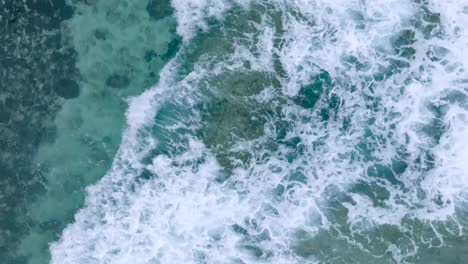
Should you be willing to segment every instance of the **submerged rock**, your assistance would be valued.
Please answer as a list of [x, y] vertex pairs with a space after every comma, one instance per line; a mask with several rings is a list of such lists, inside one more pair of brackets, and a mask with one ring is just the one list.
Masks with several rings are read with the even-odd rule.
[[150, 0], [146, 8], [147, 11], [149, 15], [153, 18], [157, 20], [161, 19], [167, 16], [172, 14], [172, 8], [171, 4], [169, 0]]
[[127, 76], [118, 74], [111, 74], [106, 80], [106, 85], [110, 87], [120, 89], [128, 87], [130, 83], [130, 79]]
[[1, 111], [0, 109], [0, 123], [7, 123], [9, 121], [10, 117], [10, 113], [6, 111]]
[[55, 83], [53, 87], [54, 92], [61, 97], [66, 99], [70, 99], [78, 97], [80, 94], [80, 89], [76, 81], [69, 79], [61, 79]]
[[101, 40], [107, 40], [108, 34], [105, 29], [97, 29], [94, 31], [94, 35], [96, 39]]

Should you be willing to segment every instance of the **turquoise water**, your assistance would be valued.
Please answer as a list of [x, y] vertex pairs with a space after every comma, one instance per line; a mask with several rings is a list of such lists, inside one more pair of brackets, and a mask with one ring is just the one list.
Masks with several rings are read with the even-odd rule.
[[59, 107], [50, 121], [56, 129], [53, 139], [39, 143], [30, 162], [39, 165], [44, 190], [37, 193], [15, 218], [20, 223], [27, 219], [27, 228], [11, 248], [12, 263], [374, 263], [463, 263], [468, 258], [466, 190], [468, 186], [465, 161], [468, 157], [468, 141], [463, 137], [468, 131], [467, 73], [468, 1], [426, 1], [398, 0], [382, 1], [339, 0], [281, 1], [216, 0], [114, 1], [68, 1], [74, 14], [59, 24], [62, 44], [76, 52], [74, 64], [80, 76], [74, 81], [61, 81], [55, 90]]
[[[31, 42], [38, 42], [46, 36], [55, 34], [56, 48], [43, 47], [37, 52], [47, 60], [55, 61], [55, 53], [69, 50], [74, 56], [68, 56], [69, 61], [50, 63], [50, 68], [64, 68], [66, 79], [56, 72], [51, 73], [60, 80], [53, 84], [52, 90], [58, 97], [52, 97], [39, 89], [35, 98], [56, 107], [47, 111], [49, 116], [37, 117], [30, 122], [36, 122], [38, 127], [26, 127], [39, 135], [41, 127], [47, 127], [42, 140], [34, 150], [28, 149], [26, 158], [13, 150], [11, 156], [16, 155], [22, 162], [17, 165], [18, 172], [23, 173], [19, 164], [31, 162], [31, 178], [28, 183], [27, 174], [23, 176], [25, 182], [7, 183], [2, 191], [13, 193], [25, 202], [12, 205], [5, 203], [5, 208], [11, 207], [10, 218], [17, 224], [3, 223], [0, 230], [12, 237], [3, 236], [1, 245], [6, 247], [1, 256], [8, 263], [50, 263], [49, 243], [59, 238], [62, 229], [73, 220], [73, 215], [84, 203], [85, 188], [99, 180], [109, 168], [119, 145], [125, 122], [124, 114], [127, 107], [127, 98], [139, 94], [159, 80], [159, 72], [166, 62], [173, 57], [181, 42], [175, 33], [176, 21], [171, 15], [172, 9], [163, 14], [155, 12], [153, 6], [145, 0], [135, 4], [130, 1], [110, 1], [95, 3], [79, 1], [70, 1], [66, 5], [60, 1], [52, 1], [50, 6], [44, 3], [27, 3], [5, 7], [8, 13], [18, 12], [18, 20], [22, 20], [22, 13], [14, 8], [26, 8], [25, 17], [35, 15], [45, 20], [56, 16], [61, 19], [52, 30], [39, 28], [36, 36], [31, 34]], [[62, 4], [73, 16], [62, 17], [56, 14]], [[74, 67], [80, 76], [73, 78], [67, 68]], [[26, 106], [26, 111], [36, 111], [30, 107]], [[1, 133], [6, 141], [9, 134]], [[18, 191], [24, 189], [29, 197]], [[6, 124], [14, 127], [13, 120]], [[16, 89], [28, 89], [26, 85]], [[28, 46], [26, 39], [22, 45]], [[49, 85], [46, 79], [44, 87]], [[42, 78], [40, 73], [34, 73]]]

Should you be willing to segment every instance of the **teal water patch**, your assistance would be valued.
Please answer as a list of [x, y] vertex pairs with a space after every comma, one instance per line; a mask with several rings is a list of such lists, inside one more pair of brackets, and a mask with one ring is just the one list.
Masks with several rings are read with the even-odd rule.
[[26, 235], [30, 227], [28, 209], [36, 194], [44, 191], [41, 172], [34, 161], [34, 157], [40, 142], [49, 142], [55, 138], [55, 129], [52, 122], [61, 105], [60, 96], [74, 96], [76, 92], [69, 94], [63, 93], [62, 86], [75, 87], [78, 73], [75, 67], [75, 52], [69, 47], [65, 47], [61, 41], [62, 33], [60, 29], [62, 23], [73, 15], [73, 9], [62, 0], [46, 1], [0, 1], [0, 21], [2, 25], [0, 37], [0, 179], [0, 259], [2, 263], [24, 263], [24, 259], [16, 254], [16, 249], [22, 238]]
[[109, 169], [120, 142], [125, 121], [124, 114], [127, 107], [127, 98], [140, 93], [157, 82], [160, 70], [168, 60], [174, 56], [181, 43], [180, 39], [175, 35], [175, 21], [172, 15], [172, 10], [167, 10], [162, 14], [154, 14], [152, 1], [102, 1], [96, 2], [70, 1], [75, 13], [62, 27], [62, 35], [65, 45], [76, 50], [76, 66], [80, 74], [80, 79], [75, 82], [64, 79], [58, 82], [56, 93], [65, 100], [53, 123], [56, 130], [56, 137], [51, 141], [41, 143], [34, 161], [41, 166], [46, 192], [37, 196], [28, 209], [30, 228], [29, 233], [21, 242], [17, 254], [28, 258], [27, 263], [49, 263], [48, 243], [55, 240], [67, 223], [72, 222], [74, 213], [83, 205], [85, 187], [94, 183]]

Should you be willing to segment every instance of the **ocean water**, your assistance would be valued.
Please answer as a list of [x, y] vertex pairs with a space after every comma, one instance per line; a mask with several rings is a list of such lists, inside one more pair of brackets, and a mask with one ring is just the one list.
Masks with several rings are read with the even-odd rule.
[[172, 40], [177, 40], [175, 33], [175, 22], [172, 17], [166, 16], [156, 21], [147, 11], [145, 2], [123, 1], [107, 1], [90, 4], [77, 1], [74, 5], [76, 15], [61, 25], [65, 44], [73, 47], [77, 54], [76, 66], [81, 73], [80, 92], [79, 96], [63, 104], [54, 121], [57, 130], [54, 142], [43, 144], [39, 147], [34, 161], [45, 166], [44, 179], [47, 183], [46, 192], [31, 203], [28, 211], [32, 221], [36, 223], [50, 223], [51, 228], [34, 228], [20, 244], [21, 254], [31, 255], [32, 263], [37, 259], [48, 259], [48, 250], [37, 251], [38, 239], [47, 250], [49, 242], [56, 238], [58, 221], [62, 229], [66, 223], [73, 221], [73, 213], [83, 205], [85, 187], [94, 183], [106, 173], [117, 150], [125, 121], [126, 97], [138, 94], [158, 80], [159, 71], [164, 63], [170, 57], [167, 53]]
[[237, 263], [468, 263], [468, 166], [468, 93], [468, 1], [464, 0], [257, 0], [87, 1], [71, 0], [65, 3], [74, 12], [57, 24], [61, 49], [73, 49], [73, 60], [63, 65], [74, 65], [76, 77], [59, 78], [52, 90], [59, 98], [50, 99], [59, 106], [47, 112], [52, 116], [39, 122], [54, 127], [53, 139], [43, 137], [28, 153], [42, 188], [32, 192], [12, 218], [17, 225], [2, 220], [1, 233], [10, 234], [7, 263], [50, 263], [54, 264], [97, 263]]
[[120, 143], [122, 131], [125, 125], [125, 112], [128, 97], [139, 94], [158, 81], [161, 68], [173, 57], [181, 42], [175, 31], [176, 24], [171, 9], [159, 13], [153, 2], [143, 1], [107, 1], [103, 2], [54, 0], [48, 1], [0, 1], [0, 22], [5, 23], [1, 41], [10, 44], [1, 49], [0, 138], [0, 196], [0, 263], [50, 263], [49, 243], [58, 239], [65, 226], [73, 221], [74, 213], [84, 205], [85, 187], [98, 181], [108, 170]]

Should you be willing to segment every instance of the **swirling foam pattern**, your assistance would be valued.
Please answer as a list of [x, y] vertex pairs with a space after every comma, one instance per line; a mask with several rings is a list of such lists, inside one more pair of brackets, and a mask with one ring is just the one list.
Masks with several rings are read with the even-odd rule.
[[157, 84], [140, 95], [130, 99], [127, 114], [127, 127], [111, 169], [100, 181], [87, 189], [86, 204], [75, 216], [75, 221], [65, 229], [60, 239], [51, 245], [52, 263], [432, 263], [460, 263], [468, 257], [465, 229], [468, 225], [466, 202], [468, 183], [468, 141], [465, 137], [468, 131], [468, 64], [468, 0], [448, 1], [275, 0], [265, 1], [173, 0], [178, 33], [184, 40], [175, 57], [163, 69]]

